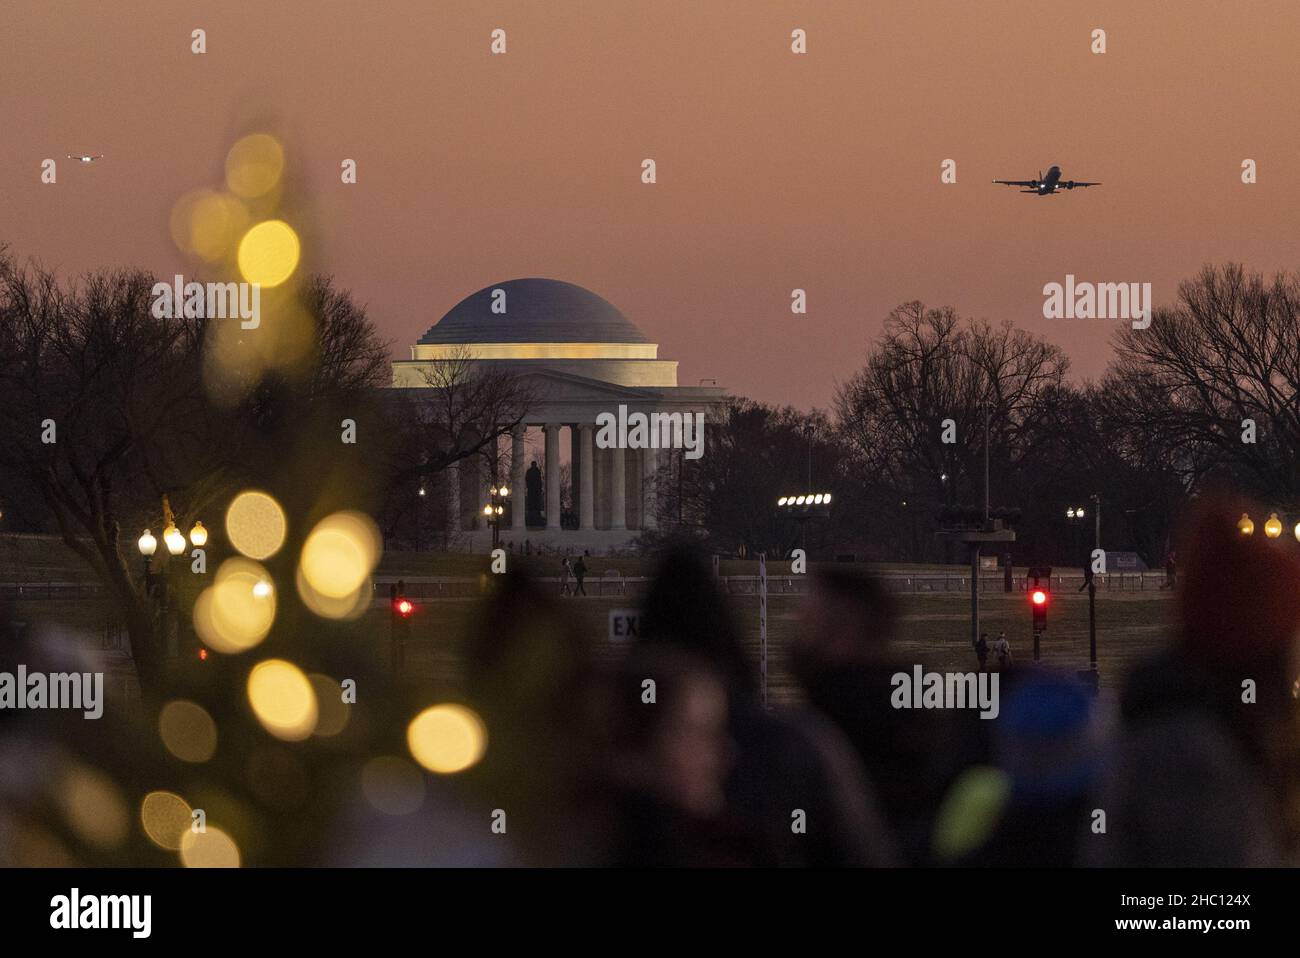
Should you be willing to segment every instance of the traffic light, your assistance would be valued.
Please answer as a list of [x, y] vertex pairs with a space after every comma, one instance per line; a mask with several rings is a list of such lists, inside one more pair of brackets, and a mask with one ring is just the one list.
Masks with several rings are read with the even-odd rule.
[[394, 609], [401, 618], [405, 619], [409, 619], [414, 610], [414, 604], [404, 597], [397, 600], [394, 605]]
[[1038, 633], [1046, 630], [1047, 610], [1050, 594], [1046, 588], [1040, 586], [1032, 589], [1030, 593], [1031, 606], [1033, 619], [1033, 632]]

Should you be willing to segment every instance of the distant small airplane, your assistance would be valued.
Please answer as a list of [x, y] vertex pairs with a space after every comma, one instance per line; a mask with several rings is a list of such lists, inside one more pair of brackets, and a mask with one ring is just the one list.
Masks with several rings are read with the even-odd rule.
[[1021, 192], [1042, 195], [1051, 195], [1061, 189], [1071, 190], [1077, 187], [1089, 187], [1103, 184], [1097, 182], [1075, 181], [1061, 181], [1061, 170], [1059, 166], [1052, 166], [1048, 171], [1045, 178], [1040, 170], [1038, 179], [1022, 181], [992, 180], [994, 184], [1024, 187]]
[[78, 154], [67, 154], [68, 158], [76, 160], [83, 163], [90, 163], [98, 159], [103, 158], [103, 154], [92, 155]]

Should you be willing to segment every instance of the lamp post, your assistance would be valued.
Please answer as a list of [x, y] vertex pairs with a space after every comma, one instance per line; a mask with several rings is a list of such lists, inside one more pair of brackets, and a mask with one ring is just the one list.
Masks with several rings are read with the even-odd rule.
[[[1071, 549], [1077, 556], [1078, 544], [1078, 526], [1086, 517], [1086, 509], [1081, 506], [1069, 506], [1066, 510], [1066, 516], [1070, 529], [1070, 541]], [[1090, 577], [1090, 567], [1085, 561], [1085, 581]]]
[[490, 500], [483, 508], [483, 515], [492, 528], [492, 546], [494, 550], [499, 547], [499, 526], [505, 510], [505, 503], [510, 493], [509, 488], [503, 484], [499, 486], [494, 483], [489, 490]]
[[419, 485], [415, 507], [415, 551], [419, 553], [421, 546], [421, 529], [423, 522], [423, 509], [426, 492], [424, 485]]
[[[1095, 585], [1095, 576], [1089, 576], [1089, 620], [1090, 666], [1088, 679], [1094, 692], [1099, 688], [1099, 676], [1097, 668]], [[1094, 526], [1094, 550], [1100, 550], [1100, 501], [1099, 494], [1094, 494], [1090, 497], [1093, 504]]]
[[832, 497], [831, 493], [816, 493], [793, 496], [782, 496], [777, 501], [778, 514], [792, 516], [799, 523], [800, 529], [801, 546], [807, 553], [806, 530], [807, 521], [812, 518], [827, 518]]
[[[165, 564], [162, 571], [154, 571], [152, 561], [158, 547], [158, 540], [147, 527], [137, 541], [137, 547], [143, 559], [145, 595], [154, 601], [157, 615], [162, 625], [168, 654], [173, 657], [177, 654], [176, 637], [171, 629], [168, 614], [171, 609], [169, 602], [169, 580]], [[170, 505], [164, 497], [165, 527], [161, 538], [168, 556], [179, 556], [186, 550], [186, 536], [179, 530], [172, 516]], [[208, 532], [201, 521], [196, 521], [190, 532], [190, 540], [195, 547], [203, 547], [208, 540]]]

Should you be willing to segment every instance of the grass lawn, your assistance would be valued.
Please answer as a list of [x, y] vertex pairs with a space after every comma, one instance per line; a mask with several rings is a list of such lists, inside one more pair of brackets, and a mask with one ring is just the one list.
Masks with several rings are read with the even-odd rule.
[[92, 576], [84, 562], [56, 536], [0, 535], [0, 581], [7, 582], [71, 581], [88, 579]]
[[[383, 576], [475, 576], [489, 571], [490, 557], [481, 554], [386, 552], [379, 565], [377, 574]], [[653, 574], [657, 563], [653, 557], [631, 556], [606, 557], [594, 556], [586, 558], [590, 576], [597, 577], [607, 569], [615, 569], [625, 576], [647, 576]], [[948, 565], [893, 563], [861, 563], [854, 566], [878, 573], [896, 572], [968, 574], [968, 565]], [[560, 559], [558, 555], [524, 555], [507, 553], [509, 566], [533, 575], [554, 576], [559, 574]], [[758, 560], [721, 559], [719, 566], [720, 575], [758, 575]], [[789, 561], [769, 560], [767, 564], [769, 575], [785, 574], [789, 569]], [[811, 562], [808, 569], [836, 564]]]
[[[90, 573], [83, 562], [55, 535], [0, 535], [0, 582], [74, 581], [89, 579]], [[383, 556], [375, 574], [383, 576], [474, 576], [489, 571], [490, 557], [482, 554], [388, 551]], [[587, 563], [594, 577], [613, 567], [626, 576], [650, 575], [656, 566], [654, 558], [633, 556], [609, 557], [588, 557]], [[965, 575], [969, 566], [962, 564], [863, 563], [861, 567], [874, 572], [943, 572]], [[557, 575], [559, 556], [509, 554], [510, 565], [536, 575]], [[757, 575], [758, 560], [722, 559], [719, 572], [724, 575]], [[772, 560], [768, 564], [769, 573], [774, 575], [787, 570], [788, 563]], [[130, 558], [137, 554], [133, 539], [122, 543], [122, 552]], [[812, 562], [809, 567], [815, 569], [820, 563]]]
[[[1104, 686], [1114, 688], [1135, 659], [1156, 649], [1166, 638], [1165, 622], [1172, 607], [1168, 592], [1098, 595], [1098, 657]], [[968, 597], [940, 595], [902, 596], [898, 644], [906, 656], [930, 669], [967, 671], [977, 663], [968, 639]], [[458, 682], [457, 640], [473, 627], [479, 600], [448, 600], [419, 603], [410, 627], [405, 666], [413, 674], [432, 679], [451, 691]], [[1055, 595], [1041, 649], [1044, 663], [1070, 671], [1088, 667], [1088, 613], [1086, 596], [1065, 596]], [[772, 701], [785, 704], [799, 698], [785, 666], [785, 657], [798, 622], [803, 596], [769, 596], [768, 615], [769, 686]], [[98, 601], [55, 601], [18, 602], [13, 606], [18, 619], [32, 624], [55, 623], [84, 634], [86, 642], [98, 649], [109, 611]], [[981, 598], [981, 629], [993, 635], [1005, 629], [1018, 661], [1032, 659], [1029, 610], [1024, 595], [992, 595]], [[636, 605], [636, 597], [606, 596], [565, 601], [587, 634], [599, 640], [596, 647], [611, 659], [618, 655], [618, 646], [607, 639], [609, 611]], [[726, 600], [741, 627], [748, 653], [757, 664], [760, 648], [757, 599], [751, 596], [731, 596]], [[389, 611], [376, 608], [361, 621], [361, 630], [372, 639], [372, 654], [386, 666], [390, 653]]]

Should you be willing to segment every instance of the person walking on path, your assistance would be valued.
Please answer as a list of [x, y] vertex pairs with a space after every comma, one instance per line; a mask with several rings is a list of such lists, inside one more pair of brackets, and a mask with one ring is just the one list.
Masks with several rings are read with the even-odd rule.
[[574, 596], [581, 594], [586, 597], [584, 585], [584, 579], [587, 571], [587, 567], [583, 557], [578, 557], [573, 567], [573, 573], [576, 580], [576, 586], [573, 591]]
[[999, 671], [1008, 671], [1013, 664], [1013, 659], [1009, 643], [1004, 632], [1000, 632], [997, 638], [993, 644], [992, 649], [998, 660]]

